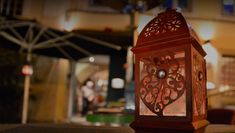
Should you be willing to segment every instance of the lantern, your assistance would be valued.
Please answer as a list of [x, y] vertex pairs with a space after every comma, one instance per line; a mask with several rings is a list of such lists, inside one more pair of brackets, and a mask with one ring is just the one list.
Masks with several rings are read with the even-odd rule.
[[195, 33], [192, 28], [188, 26], [183, 16], [175, 10], [171, 9], [168, 9], [164, 12], [159, 14], [158, 16], [148, 23], [138, 37], [137, 45], [132, 50], [135, 55], [135, 82], [136, 86], [135, 93], [135, 104], [136, 106], [135, 119], [131, 126], [137, 133], [143, 133], [161, 132], [166, 133], [170, 132], [174, 133], [179, 132], [179, 133], [190, 132], [204, 132], [205, 128], [208, 124], [206, 118], [207, 112], [206, 89], [206, 67], [204, 58], [206, 54], [203, 50]]

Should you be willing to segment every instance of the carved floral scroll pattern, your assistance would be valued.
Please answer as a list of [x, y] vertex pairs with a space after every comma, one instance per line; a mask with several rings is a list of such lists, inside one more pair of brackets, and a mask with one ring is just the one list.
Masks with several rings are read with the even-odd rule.
[[194, 100], [195, 108], [194, 112], [198, 115], [200, 115], [204, 113], [204, 110], [205, 100], [204, 100], [206, 92], [205, 94], [205, 90], [204, 87], [205, 81], [205, 77], [204, 72], [205, 74], [204, 67], [204, 62], [203, 58], [200, 58], [195, 52], [193, 55], [193, 84], [194, 98], [195, 98]]
[[[170, 104], [171, 104], [178, 99], [183, 95], [185, 90], [186, 90], [185, 79], [184, 75], [181, 74], [181, 70], [180, 65], [177, 59], [175, 58], [174, 53], [167, 51], [168, 52], [163, 52], [158, 54], [154, 57], [142, 58], [143, 63], [144, 61], [143, 70], [147, 73], [140, 82], [140, 86], [139, 91], [140, 97], [143, 102], [148, 108], [150, 110], [158, 116], [160, 117], [163, 116], [163, 110]], [[166, 74], [164, 78], [159, 78], [157, 75], [159, 71], [163, 70], [165, 70]]]

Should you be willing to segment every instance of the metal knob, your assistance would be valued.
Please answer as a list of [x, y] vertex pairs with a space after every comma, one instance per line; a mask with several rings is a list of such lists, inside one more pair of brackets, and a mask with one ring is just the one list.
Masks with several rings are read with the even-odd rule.
[[201, 81], [203, 79], [203, 75], [201, 71], [199, 71], [198, 75], [198, 79]]
[[166, 77], [166, 71], [162, 69], [161, 69], [157, 71], [157, 77], [160, 79], [162, 79]]

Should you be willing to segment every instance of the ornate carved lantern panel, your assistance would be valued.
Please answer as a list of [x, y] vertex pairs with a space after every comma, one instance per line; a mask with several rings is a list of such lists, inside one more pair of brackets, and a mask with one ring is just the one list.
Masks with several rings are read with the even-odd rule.
[[195, 119], [198, 115], [199, 116], [206, 114], [207, 109], [206, 106], [206, 100], [204, 100], [206, 96], [206, 91], [205, 87], [206, 81], [206, 74], [205, 69], [206, 71], [205, 61], [201, 55], [193, 47], [192, 52], [192, 70], [193, 72], [192, 81], [193, 97], [193, 114]]
[[140, 97], [139, 98], [139, 115], [145, 115], [156, 116], [156, 115], [160, 117], [165, 116], [186, 116], [186, 96], [185, 73], [185, 51], [183, 50], [172, 52], [172, 50], [165, 49], [167, 50], [157, 51], [151, 56], [144, 56], [140, 58], [140, 62], [139, 66], [140, 66], [139, 88], [138, 92]]
[[189, 27], [181, 14], [171, 9], [169, 9], [164, 12], [159, 14], [158, 16], [148, 23], [140, 34], [136, 46], [132, 49], [135, 54], [135, 58], [136, 62], [135, 67], [136, 101], [135, 99], [136, 108], [135, 121], [130, 125], [138, 132], [146, 131], [150, 132], [174, 130], [176, 129], [180, 132], [185, 131], [194, 131], [198, 130], [202, 131], [208, 123], [206, 120], [206, 73], [204, 56], [206, 55], [199, 43], [198, 39], [194, 31]]

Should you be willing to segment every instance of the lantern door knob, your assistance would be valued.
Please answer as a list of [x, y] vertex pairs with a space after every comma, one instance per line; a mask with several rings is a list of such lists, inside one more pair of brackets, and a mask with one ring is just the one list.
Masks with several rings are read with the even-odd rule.
[[202, 71], [199, 71], [198, 78], [200, 82], [203, 78], [203, 74]]
[[157, 76], [160, 80], [161, 79], [165, 78], [167, 74], [165, 70], [163, 69], [161, 69], [157, 71]]

